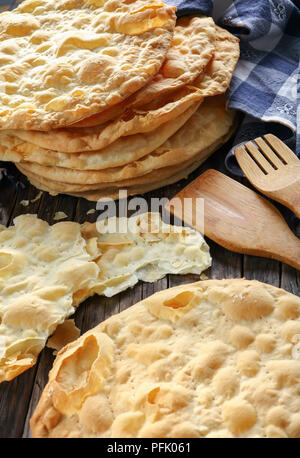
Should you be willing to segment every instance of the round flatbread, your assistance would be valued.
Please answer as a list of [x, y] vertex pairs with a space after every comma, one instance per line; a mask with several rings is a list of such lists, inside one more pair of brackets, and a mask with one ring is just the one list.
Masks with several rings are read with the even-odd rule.
[[194, 118], [187, 121], [177, 133], [168, 140], [159, 148], [138, 160], [127, 164], [122, 167], [116, 167], [108, 169], [98, 170], [77, 170], [58, 167], [48, 167], [33, 163], [26, 162], [22, 162], [22, 166], [25, 172], [28, 171], [48, 179], [64, 183], [79, 184], [92, 184], [105, 182], [110, 183], [127, 179], [132, 179], [163, 167], [178, 164], [190, 159], [195, 155], [228, 133], [235, 119], [235, 113], [231, 111], [227, 111], [225, 107], [225, 99], [222, 95], [215, 98], [208, 98], [199, 108]]
[[240, 53], [239, 43], [239, 39], [220, 27], [216, 26], [215, 54], [204, 71], [199, 77], [197, 77], [193, 84], [198, 88], [203, 96], [213, 96], [224, 93], [227, 89], [231, 80], [233, 72], [238, 61]]
[[172, 41], [175, 24], [175, 7], [167, 6], [161, 2], [153, 3], [147, 0], [109, 0], [102, 2], [91, 0], [27, 0], [14, 10], [0, 14], [0, 74], [1, 86], [0, 109], [0, 128], [47, 130], [68, 125], [118, 103], [145, 85], [160, 69]]
[[[140, 194], [142, 195], [148, 192], [179, 182], [180, 180], [187, 179], [190, 174], [200, 167], [207, 158], [215, 151], [229, 138], [231, 134], [223, 138], [222, 142], [216, 142], [206, 149], [195, 156], [193, 160], [187, 161], [179, 166], [173, 166], [169, 168], [161, 169], [163, 171], [156, 175], [159, 176], [164, 174], [165, 177], [160, 179], [157, 181], [144, 184], [135, 184], [125, 187], [124, 186], [108, 188], [103, 190], [76, 192], [68, 192], [68, 194], [78, 197], [84, 198], [87, 200], [95, 202], [99, 200], [113, 199], [115, 200], [120, 198], [120, 190], [126, 190], [128, 196]], [[37, 181], [36, 185], [32, 182], [38, 189], [43, 189], [43, 185], [39, 186]], [[151, 172], [151, 178], [155, 179], [155, 172]], [[172, 169], [173, 174], [169, 174]]]
[[182, 126], [189, 119], [199, 106], [199, 102], [192, 105], [188, 110], [175, 118], [163, 124], [153, 131], [120, 138], [117, 141], [98, 151], [73, 154], [66, 154], [44, 149], [23, 141], [12, 136], [0, 132], [0, 159], [18, 163], [25, 160], [35, 163], [47, 166], [63, 166], [70, 169], [87, 170], [99, 170], [114, 167], [119, 167], [139, 159], [148, 154], [160, 146]]
[[[225, 92], [229, 85], [233, 72], [238, 60], [240, 52], [239, 45], [239, 39], [221, 27], [215, 26], [215, 38], [213, 55], [206, 67], [197, 77], [186, 81], [186, 84], [194, 84], [201, 92], [204, 97], [217, 95]], [[143, 106], [144, 101], [153, 99], [150, 94], [156, 99], [160, 90], [159, 81], [162, 93], [167, 90], [161, 72], [146, 86], [123, 102], [110, 109], [83, 120], [73, 126], [92, 126], [106, 122], [119, 116], [127, 109], [131, 106], [138, 107]], [[166, 57], [175, 46], [178, 54], [176, 61], [180, 61], [186, 57], [183, 50], [178, 46], [176, 38], [176, 27], [175, 29], [174, 38], [170, 49]], [[177, 87], [174, 83], [175, 80], [178, 85], [179, 80], [176, 79], [171, 83], [170, 90], [174, 90], [174, 86]], [[186, 45], [185, 40], [181, 44]], [[155, 86], [157, 93], [153, 90]], [[184, 65], [189, 65], [186, 61]]]
[[[209, 148], [207, 154], [200, 154], [193, 162], [189, 161], [187, 163], [181, 164], [181, 167], [175, 166], [168, 168], [161, 169], [159, 173], [155, 174], [156, 171], [133, 180], [129, 180], [122, 182], [116, 183], [120, 187], [107, 187], [99, 189], [89, 190], [81, 190], [86, 186], [75, 185], [64, 185], [62, 184], [60, 189], [66, 189], [63, 191], [59, 191], [49, 188], [53, 182], [46, 184], [44, 179], [44, 185], [39, 181], [40, 177], [34, 176], [24, 172], [20, 166], [17, 166], [20, 171], [26, 174], [31, 184], [37, 188], [52, 195], [62, 194], [66, 194], [85, 199], [91, 201], [96, 202], [101, 199], [105, 201], [111, 199], [116, 200], [120, 198], [120, 191], [126, 190], [128, 196], [140, 194], [142, 195], [153, 190], [170, 185], [188, 177], [188, 175], [198, 168], [220, 145], [216, 144], [214, 148]], [[166, 176], [158, 181], [154, 181], [156, 176]], [[141, 184], [132, 184], [132, 181], [136, 182]], [[58, 187], [56, 181], [54, 187], [54, 188]], [[69, 186], [71, 190], [67, 191]], [[94, 185], [90, 185], [91, 189]], [[176, 172], [172, 174], [171, 171]]]
[[[186, 166], [190, 165], [192, 162], [199, 165], [197, 159], [199, 159], [200, 154], [195, 157], [193, 161], [185, 161], [179, 164], [167, 167], [163, 167], [138, 177], [113, 183], [115, 189], [121, 188], [119, 189], [131, 188], [135, 186], [141, 186], [161, 183], [163, 184], [170, 177], [175, 177], [175, 172], [177, 178], [187, 176], [187, 171]], [[43, 187], [43, 191], [63, 193], [75, 192], [98, 191], [105, 191], [111, 188], [112, 183], [107, 183], [106, 182], [88, 185], [81, 185], [57, 182], [53, 180], [48, 180], [35, 174], [25, 171], [21, 164], [16, 165], [19, 170], [27, 176], [33, 185], [40, 185], [36, 187]], [[203, 153], [203, 161], [207, 158], [208, 154], [215, 150], [221, 144], [216, 142], [211, 148], [208, 148], [202, 152], [201, 157]]]
[[224, 143], [229, 139], [237, 125], [233, 124], [227, 134], [193, 156], [190, 160], [171, 166], [155, 170], [139, 177], [118, 182], [110, 183], [105, 183], [89, 185], [69, 184], [61, 183], [50, 180], [24, 170], [22, 165], [18, 164], [17, 167], [22, 173], [26, 175], [32, 185], [41, 190], [48, 192], [52, 195], [56, 195], [59, 193], [69, 194], [78, 197], [82, 197], [91, 201], [95, 201], [109, 199], [120, 199], [120, 190], [126, 190], [128, 196], [145, 193], [177, 182], [187, 177], [195, 170], [215, 151]]
[[178, 20], [175, 27], [173, 39], [165, 60], [159, 71], [150, 82], [139, 91], [131, 96], [124, 102], [104, 112], [94, 115], [75, 124], [74, 127], [80, 127], [95, 126], [115, 117], [129, 107], [140, 107], [148, 103], [162, 95], [169, 93], [185, 85], [190, 84], [194, 81], [196, 77], [201, 75], [207, 65], [215, 53], [215, 41], [216, 31], [214, 22], [212, 17], [185, 17]]
[[202, 281], [163, 290], [112, 316], [65, 347], [58, 354], [49, 375], [49, 380], [41, 396], [30, 422], [33, 437], [158, 438], [265, 438], [300, 438], [300, 405], [299, 390], [300, 368], [299, 353], [300, 317], [300, 298], [286, 291], [254, 280], [236, 279]]
[[189, 108], [194, 102], [203, 100], [203, 96], [199, 94], [197, 88], [186, 86], [171, 94], [164, 96], [158, 101], [157, 100], [142, 109], [127, 109], [117, 120], [93, 127], [56, 129], [46, 132], [24, 130], [20, 131], [10, 130], [4, 131], [4, 133], [18, 138], [36, 146], [54, 151], [69, 153], [96, 151], [102, 149], [111, 144], [120, 138], [126, 136], [149, 132], [159, 127], [163, 124], [179, 116]]

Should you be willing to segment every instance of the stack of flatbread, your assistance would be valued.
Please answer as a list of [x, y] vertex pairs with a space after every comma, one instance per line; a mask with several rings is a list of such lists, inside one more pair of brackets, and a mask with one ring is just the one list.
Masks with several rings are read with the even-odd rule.
[[236, 125], [234, 113], [226, 111], [224, 94], [228, 86], [239, 55], [238, 39], [214, 24], [213, 18], [201, 16], [180, 18], [176, 23], [175, 7], [146, 0], [97, 2], [93, 0], [26, 0], [16, 10], [0, 14], [0, 79], [2, 88], [0, 99], [0, 160], [13, 161], [36, 187], [54, 194], [65, 193], [93, 200], [107, 197], [118, 198], [119, 189], [126, 189], [129, 195], [145, 192], [179, 180], [194, 170], [218, 147], [228, 139]]

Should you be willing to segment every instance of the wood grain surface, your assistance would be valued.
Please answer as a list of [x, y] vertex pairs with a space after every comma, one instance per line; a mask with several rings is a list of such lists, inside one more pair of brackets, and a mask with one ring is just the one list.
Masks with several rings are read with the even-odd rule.
[[[99, 215], [98, 211], [88, 215], [86, 211], [96, 208], [96, 204], [68, 196], [59, 196], [53, 197], [44, 192], [37, 201], [31, 202], [38, 195], [38, 191], [23, 178], [14, 166], [10, 164], [7, 170], [11, 176], [21, 179], [22, 186], [18, 180], [6, 178], [0, 182], [0, 223], [6, 225], [12, 224], [15, 217], [25, 213], [34, 213], [51, 224], [55, 223], [54, 216], [57, 211], [63, 211], [68, 215], [66, 220], [81, 222], [88, 221], [95, 221]], [[40, 354], [36, 365], [10, 382], [5, 382], [0, 385], [0, 438], [9, 438], [30, 437], [29, 420], [38, 401], [44, 387], [47, 382], [48, 374], [54, 359], [52, 350], [45, 348]], [[245, 277], [249, 279], [254, 279], [280, 287], [297, 295], [300, 293], [300, 272], [282, 263], [268, 259], [234, 253], [222, 248], [207, 238], [213, 260], [212, 266], [206, 274], [210, 278], [216, 279]], [[80, 328], [82, 333], [93, 327], [110, 316], [123, 310], [157, 291], [180, 284], [199, 280], [197, 275], [170, 275], [156, 283], [139, 283], [133, 288], [111, 298], [95, 296], [82, 303], [74, 315], [76, 325]], [[210, 168], [214, 168], [228, 174], [224, 167], [224, 158], [233, 142], [228, 142], [212, 156], [186, 180], [144, 195], [150, 203], [151, 197], [172, 197], [191, 181], [204, 171]], [[287, 216], [289, 212], [281, 206], [276, 204], [279, 209]], [[29, 201], [28, 207], [23, 205], [21, 201]], [[249, 186], [248, 180], [242, 179], [243, 184]], [[0, 162], [0, 168], [8, 165]]]
[[[210, 169], [203, 173], [196, 179], [177, 194], [167, 205], [168, 210], [180, 218], [184, 212], [184, 221], [226, 249], [243, 254], [266, 257], [278, 260], [300, 270], [300, 240], [289, 228], [280, 212], [271, 202], [253, 190], [241, 183], [214, 169]], [[204, 209], [202, 221], [197, 224], [197, 217], [198, 199], [204, 199]], [[192, 201], [192, 205], [185, 207], [185, 203]]]

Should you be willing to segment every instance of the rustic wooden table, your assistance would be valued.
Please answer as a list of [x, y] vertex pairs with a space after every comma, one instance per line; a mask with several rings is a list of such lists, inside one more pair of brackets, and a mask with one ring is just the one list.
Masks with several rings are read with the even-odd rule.
[[[12, 224], [15, 217], [25, 213], [34, 213], [51, 224], [55, 222], [53, 218], [57, 211], [64, 211], [68, 216], [67, 220], [76, 221], [80, 223], [87, 221], [96, 221], [99, 212], [87, 215], [88, 210], [96, 208], [94, 203], [64, 195], [53, 197], [44, 192], [37, 201], [31, 202], [38, 195], [38, 191], [23, 178], [13, 165], [9, 165], [8, 171], [13, 176], [21, 179], [26, 186], [20, 186], [17, 180], [5, 179], [0, 182], [0, 224], [8, 225]], [[54, 357], [51, 349], [45, 348], [41, 353], [35, 366], [10, 382], [5, 382], [0, 385], [0, 438], [9, 438], [30, 437], [29, 421], [44, 387], [47, 382], [48, 373], [52, 366]], [[300, 293], [300, 272], [284, 264], [268, 259], [241, 255], [226, 250], [207, 239], [213, 260], [212, 266], [207, 273], [207, 277], [216, 279], [245, 277], [249, 279], [256, 279], [285, 289], [297, 295]], [[80, 328], [82, 333], [114, 314], [119, 312], [157, 291], [183, 283], [191, 282], [200, 279], [194, 275], [170, 275], [155, 283], [140, 283], [133, 288], [111, 298], [96, 296], [85, 301], [77, 310], [74, 316], [76, 325]], [[150, 201], [151, 197], [172, 197], [190, 181], [209, 168], [214, 168], [224, 172], [224, 156], [231, 146], [231, 141], [216, 152], [196, 171], [189, 178], [178, 183], [144, 195]], [[23, 206], [22, 201], [30, 201], [28, 206]], [[12, 8], [18, 2], [14, 1], [10, 3]], [[0, 3], [0, 10], [7, 9], [1, 5], [4, 1]], [[8, 164], [0, 164], [0, 168]]]
[[[32, 414], [47, 380], [48, 374], [54, 360], [53, 351], [46, 347], [41, 353], [35, 366], [10, 382], [5, 382], [0, 385], [0, 438], [30, 437], [29, 420]], [[68, 216], [67, 220], [77, 221], [81, 223], [85, 221], [95, 221], [100, 212], [87, 215], [87, 211], [95, 208], [95, 203], [63, 195], [53, 197], [46, 193], [34, 202], [30, 202], [38, 195], [38, 191], [32, 186], [27, 183], [25, 178], [18, 173], [14, 166], [9, 165], [9, 173], [16, 177], [20, 177], [25, 186], [19, 186], [15, 180], [4, 179], [0, 184], [0, 223], [6, 225], [12, 224], [15, 217], [25, 213], [34, 213], [51, 224], [55, 222], [53, 218], [57, 211], [64, 211]], [[300, 293], [300, 272], [284, 264], [268, 259], [241, 255], [226, 250], [207, 239], [213, 260], [212, 267], [206, 273], [208, 277], [217, 279], [245, 277], [249, 279], [255, 279], [281, 287], [297, 295]], [[191, 282], [200, 279], [195, 275], [170, 275], [155, 283], [139, 283], [135, 287], [112, 298], [96, 296], [85, 301], [77, 310], [74, 316], [76, 325], [80, 328], [82, 333], [93, 327], [113, 314], [123, 310], [155, 292], [178, 284]], [[215, 168], [223, 171], [224, 156], [232, 144], [228, 142], [187, 179], [170, 186], [149, 193], [144, 196], [150, 202], [151, 197], [172, 197], [190, 181], [209, 168]], [[25, 207], [21, 202], [29, 200], [29, 205]]]

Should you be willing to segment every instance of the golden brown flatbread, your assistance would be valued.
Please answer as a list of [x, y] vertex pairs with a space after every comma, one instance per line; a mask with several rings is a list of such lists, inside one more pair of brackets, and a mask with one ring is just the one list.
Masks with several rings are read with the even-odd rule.
[[113, 143], [102, 149], [97, 151], [71, 154], [66, 154], [44, 149], [23, 141], [15, 137], [0, 132], [0, 159], [17, 163], [27, 161], [47, 166], [61, 166], [72, 169], [85, 170], [99, 170], [114, 167], [119, 167], [139, 159], [148, 154], [160, 146], [182, 126], [192, 115], [197, 109], [201, 102], [197, 102], [180, 115], [173, 119], [164, 123], [152, 131], [133, 135], [120, 138]]
[[147, 0], [109, 0], [102, 2], [86, 0], [26, 0], [13, 11], [5, 12], [0, 15], [0, 75], [3, 86], [0, 99], [0, 128], [47, 130], [68, 125], [118, 103], [145, 85], [160, 69], [172, 41], [175, 24], [175, 7], [167, 6], [162, 2], [154, 3]]
[[191, 84], [204, 70], [216, 51], [215, 42], [216, 34], [216, 30], [214, 22], [211, 17], [199, 16], [201, 17], [184, 17], [177, 20], [171, 45], [166, 55], [165, 61], [159, 71], [148, 84], [124, 101], [112, 108], [78, 122], [73, 125], [75, 127], [95, 126], [118, 116], [125, 110], [131, 107], [140, 107], [185, 85]]
[[38, 150], [34, 146], [49, 150], [68, 153], [88, 152], [99, 151], [122, 137], [142, 133], [146, 133], [160, 127], [165, 123], [178, 117], [185, 112], [196, 102], [200, 102], [204, 99], [196, 87], [184, 87], [170, 95], [164, 96], [158, 101], [156, 100], [149, 105], [138, 109], [128, 110], [114, 121], [103, 124], [96, 127], [56, 129], [47, 132], [43, 132], [28, 130], [18, 131], [12, 130], [4, 131], [4, 133], [22, 140], [29, 143], [26, 149]]
[[96, 201], [100, 199], [119, 199], [119, 190], [127, 190], [128, 196], [136, 194], [143, 194], [152, 190], [163, 187], [181, 180], [185, 178], [195, 170], [217, 149], [230, 138], [237, 125], [233, 124], [228, 133], [221, 137], [187, 161], [171, 166], [164, 167], [135, 178], [113, 183], [113, 188], [110, 183], [104, 183], [88, 185], [71, 184], [67, 184], [43, 178], [37, 175], [24, 170], [20, 164], [16, 165], [18, 169], [27, 176], [32, 185], [53, 195], [60, 193], [70, 194], [79, 197], [83, 197], [89, 200]]
[[239, 39], [224, 29], [216, 26], [215, 54], [209, 63], [205, 71], [194, 81], [194, 85], [198, 88], [203, 96], [213, 96], [224, 93], [227, 89], [231, 80], [233, 72], [238, 61], [240, 53], [239, 44]]
[[30, 422], [33, 437], [180, 438], [221, 437], [226, 438], [283, 437], [300, 438], [300, 362], [297, 351], [300, 341], [300, 298], [276, 287], [253, 280], [232, 279], [203, 281], [160, 291], [122, 312], [111, 317], [86, 333], [60, 351], [49, 374], [49, 379]]
[[44, 178], [63, 183], [86, 185], [100, 183], [112, 183], [138, 177], [155, 170], [172, 165], [183, 163], [210, 146], [228, 133], [233, 125], [235, 117], [235, 113], [226, 110], [224, 97], [220, 96], [215, 98], [208, 98], [200, 107], [194, 119], [190, 118], [177, 133], [168, 140], [160, 147], [138, 160], [129, 163], [121, 167], [116, 167], [99, 170], [87, 170], [69, 169], [61, 167], [42, 166], [36, 163], [22, 162], [21, 165], [23, 171], [32, 173]]

